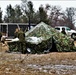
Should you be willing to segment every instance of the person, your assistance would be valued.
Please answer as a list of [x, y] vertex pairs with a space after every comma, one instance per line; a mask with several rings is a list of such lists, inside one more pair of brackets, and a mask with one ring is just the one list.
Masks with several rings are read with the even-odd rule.
[[14, 34], [14, 38], [18, 38], [18, 34], [19, 30], [20, 29], [16, 28]]
[[0, 40], [1, 42], [2, 33], [0, 31]]
[[61, 34], [62, 33], [66, 35], [65, 28], [62, 28]]
[[7, 45], [6, 41], [5, 41], [7, 37], [5, 33], [2, 33], [1, 41], [3, 46], [6, 46]]
[[25, 41], [25, 34], [21, 28], [18, 32], [18, 35], [19, 41]]
[[26, 49], [25, 45], [26, 47], [25, 38], [25, 34], [21, 28], [18, 33], [19, 42], [18, 46], [18, 50], [20, 50], [20, 52], [24, 53], [22, 54], [26, 53]]

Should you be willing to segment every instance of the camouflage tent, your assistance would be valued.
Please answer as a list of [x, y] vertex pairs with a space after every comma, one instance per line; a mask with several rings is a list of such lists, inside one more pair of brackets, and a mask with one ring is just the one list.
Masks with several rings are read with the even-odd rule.
[[[66, 36], [63, 34], [56, 31], [55, 29], [48, 25], [43, 22], [40, 23], [33, 28], [27, 32], [25, 33], [26, 37], [26, 38], [27, 46], [28, 47], [32, 49], [32, 51], [36, 53], [37, 51], [37, 53], [40, 52], [44, 52], [42, 51], [50, 49], [51, 52], [51, 50], [54, 51], [56, 50], [52, 49], [54, 50], [51, 49], [52, 48], [53, 44], [54, 43], [55, 43], [57, 51], [75, 51], [76, 49], [76, 47], [74, 47], [73, 41], [70, 37], [66, 35]], [[37, 41], [37, 44], [33, 42], [34, 43], [31, 42], [32, 38], [31, 40], [30, 37], [34, 37], [41, 38], [40, 41]], [[27, 41], [28, 40], [29, 40], [31, 41]], [[54, 40], [54, 42], [52, 41]]]
[[[25, 33], [25, 37], [26, 36], [24, 41], [22, 42], [18, 41], [10, 42], [8, 43], [9, 47], [9, 51], [12, 52], [12, 51], [17, 52], [26, 53], [27, 52], [26, 49], [29, 50], [27, 49], [31, 49], [31, 53], [36, 53], [51, 52], [56, 52], [57, 51], [62, 52], [66, 51], [64, 52], [70, 51], [68, 52], [75, 51], [76, 51], [76, 47], [74, 45], [74, 41], [68, 36], [58, 32], [53, 28], [52, 27], [48, 25], [43, 22], [40, 23], [33, 28], [29, 30], [29, 31]], [[24, 46], [21, 46], [21, 42], [23, 45]]]

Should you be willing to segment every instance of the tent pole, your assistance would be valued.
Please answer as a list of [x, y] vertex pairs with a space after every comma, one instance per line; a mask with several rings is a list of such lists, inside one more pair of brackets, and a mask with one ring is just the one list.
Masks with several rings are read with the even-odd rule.
[[8, 38], [8, 23], [7, 25], [7, 34], [6, 34]]

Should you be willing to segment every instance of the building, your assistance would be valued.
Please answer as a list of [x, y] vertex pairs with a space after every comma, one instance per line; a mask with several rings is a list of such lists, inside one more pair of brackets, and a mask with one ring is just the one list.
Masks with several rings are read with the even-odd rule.
[[[22, 28], [22, 29], [24, 32], [26, 28], [29, 29], [29, 24], [27, 23], [0, 23], [0, 32], [4, 33], [4, 35], [9, 36], [14, 36], [14, 32], [16, 28]], [[30, 27], [31, 28], [35, 26], [37, 24], [31, 24]]]

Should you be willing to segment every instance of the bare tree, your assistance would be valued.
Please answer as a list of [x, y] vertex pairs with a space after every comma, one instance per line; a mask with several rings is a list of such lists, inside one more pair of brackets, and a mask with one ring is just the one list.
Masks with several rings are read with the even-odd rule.
[[50, 15], [49, 18], [50, 20], [49, 21], [51, 25], [51, 26], [55, 26], [59, 24], [59, 20], [61, 15], [62, 15], [61, 8], [60, 6], [52, 6], [48, 4], [46, 6], [46, 10], [50, 11]]
[[66, 11], [67, 23], [70, 28], [74, 28], [75, 20], [76, 12], [76, 8], [72, 7], [68, 8], [67, 7]]

